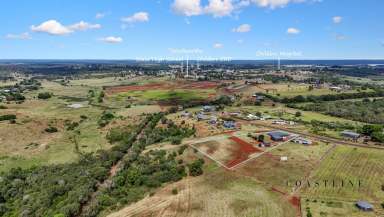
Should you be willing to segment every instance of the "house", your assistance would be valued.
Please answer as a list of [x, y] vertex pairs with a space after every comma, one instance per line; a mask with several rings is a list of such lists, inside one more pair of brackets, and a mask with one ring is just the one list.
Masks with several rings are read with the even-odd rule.
[[208, 120], [209, 124], [213, 125], [217, 124], [218, 120], [219, 119], [215, 116], [212, 116], [210, 120], [209, 121]]
[[343, 89], [341, 87], [335, 86], [331, 86], [329, 89], [333, 91], [340, 91]]
[[357, 208], [363, 211], [373, 211], [373, 205], [365, 201], [360, 201], [356, 202], [356, 204]]
[[201, 113], [198, 113], [197, 116], [196, 115], [198, 121], [205, 120], [209, 119], [207, 118], [209, 117]]
[[271, 123], [273, 124], [280, 125], [286, 125], [287, 124], [286, 121], [282, 120], [275, 120]]
[[259, 120], [267, 120], [273, 118], [269, 115], [265, 115], [261, 116], [261, 119]]
[[260, 120], [260, 117], [257, 116], [252, 114], [248, 114], [247, 117], [248, 120]]
[[280, 161], [288, 161], [288, 157], [286, 156], [281, 156], [280, 159]]
[[285, 141], [289, 138], [290, 134], [284, 131], [271, 131], [273, 132], [269, 132], [268, 134], [274, 142], [275, 141]]
[[182, 117], [188, 118], [192, 116], [192, 114], [187, 111], [183, 111], [181, 114], [181, 118]]
[[254, 97], [256, 101], [263, 101], [265, 98], [266, 97], [261, 95], [255, 94], [253, 94], [252, 97]]
[[223, 125], [225, 128], [232, 129], [236, 128], [236, 123], [233, 121], [224, 121]]
[[203, 106], [202, 111], [205, 112], [211, 112], [215, 111], [215, 107], [206, 105], [207, 106]]
[[355, 141], [357, 141], [360, 137], [361, 135], [355, 132], [349, 131], [343, 131], [342, 133], [341, 131], [341, 136], [342, 136], [346, 139], [351, 139]]

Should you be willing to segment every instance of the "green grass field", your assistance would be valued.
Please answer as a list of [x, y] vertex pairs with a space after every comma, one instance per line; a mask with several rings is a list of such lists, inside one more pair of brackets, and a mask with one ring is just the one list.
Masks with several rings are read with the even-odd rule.
[[[340, 200], [352, 201], [361, 199], [376, 202], [384, 202], [384, 191], [381, 189], [384, 182], [384, 177], [382, 173], [384, 169], [384, 161], [382, 160], [384, 156], [384, 151], [373, 149], [342, 146], [338, 146], [321, 164], [319, 168], [312, 174], [311, 180], [315, 181], [324, 180], [334, 180], [339, 187], [327, 186], [322, 185], [319, 187], [315, 187], [311, 188], [306, 186], [303, 190], [303, 194], [308, 197], [321, 198], [326, 198]], [[345, 184], [345, 187], [340, 187], [341, 179], [346, 182], [351, 181], [356, 184], [354, 186]], [[361, 188], [356, 185], [357, 181], [361, 181]]]
[[[310, 91], [309, 88], [310, 85], [304, 84], [297, 84], [294, 83], [290, 84], [270, 84], [260, 85], [260, 87], [265, 88], [263, 89], [269, 90], [268, 93], [282, 98], [285, 97], [294, 97], [300, 95], [305, 96], [312, 95], [316, 96], [323, 95], [331, 94], [350, 93], [356, 93], [359, 91], [355, 90], [345, 90], [339, 93], [340, 92], [333, 91], [328, 88], [324, 88], [318, 89], [316, 88]], [[365, 90], [368, 91], [372, 91], [370, 90]], [[273, 91], [273, 89], [275, 90], [277, 91]]]
[[123, 93], [120, 93], [116, 95], [116, 100], [120, 101], [129, 98], [127, 97], [132, 97], [137, 100], [140, 101], [144, 100], [149, 101], [164, 101], [175, 100], [183, 102], [185, 102], [193, 100], [203, 100], [209, 97], [210, 94], [215, 94], [214, 90], [191, 90], [177, 89], [175, 90], [158, 90], [136, 91], [131, 91]]

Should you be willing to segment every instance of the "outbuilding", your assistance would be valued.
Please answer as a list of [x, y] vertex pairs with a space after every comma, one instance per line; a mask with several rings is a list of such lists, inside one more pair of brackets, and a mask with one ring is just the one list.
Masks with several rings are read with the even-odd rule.
[[282, 131], [271, 131], [273, 132], [269, 132], [268, 134], [274, 142], [275, 141], [286, 141], [290, 135], [288, 132]]
[[341, 132], [341, 134], [344, 138], [351, 139], [357, 141], [360, 137], [361, 135], [357, 133], [350, 131], [345, 131]]
[[373, 205], [366, 201], [358, 201], [356, 204], [357, 208], [358, 208], [363, 211], [373, 211]]

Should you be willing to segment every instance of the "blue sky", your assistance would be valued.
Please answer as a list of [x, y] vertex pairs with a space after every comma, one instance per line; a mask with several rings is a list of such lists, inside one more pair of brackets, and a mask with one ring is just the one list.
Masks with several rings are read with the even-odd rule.
[[0, 4], [2, 11], [0, 15], [1, 24], [0, 33], [0, 59], [165, 59], [189, 58], [194, 59], [226, 58], [239, 59], [271, 59], [279, 56], [283, 59], [384, 59], [384, 18], [383, 13], [384, 1], [380, 0], [125, 0], [2, 0]]

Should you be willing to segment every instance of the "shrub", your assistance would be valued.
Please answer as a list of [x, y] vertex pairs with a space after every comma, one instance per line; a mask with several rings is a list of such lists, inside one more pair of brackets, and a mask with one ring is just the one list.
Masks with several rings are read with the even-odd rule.
[[43, 92], [38, 94], [38, 99], [48, 99], [52, 97], [52, 93], [47, 92]]
[[1, 115], [0, 117], [0, 121], [11, 120], [15, 120], [16, 119], [16, 115], [12, 114], [8, 114], [6, 115]]
[[203, 174], [203, 171], [202, 167], [204, 163], [204, 160], [203, 159], [200, 159], [196, 160], [192, 163], [188, 165], [189, 169], [189, 174], [192, 176], [199, 176]]
[[54, 133], [58, 132], [58, 129], [55, 127], [50, 126], [44, 130], [46, 131], [44, 132], [50, 133]]
[[173, 190], [172, 188], [172, 193], [173, 195], [177, 195], [178, 193], [178, 191], [175, 187]]

